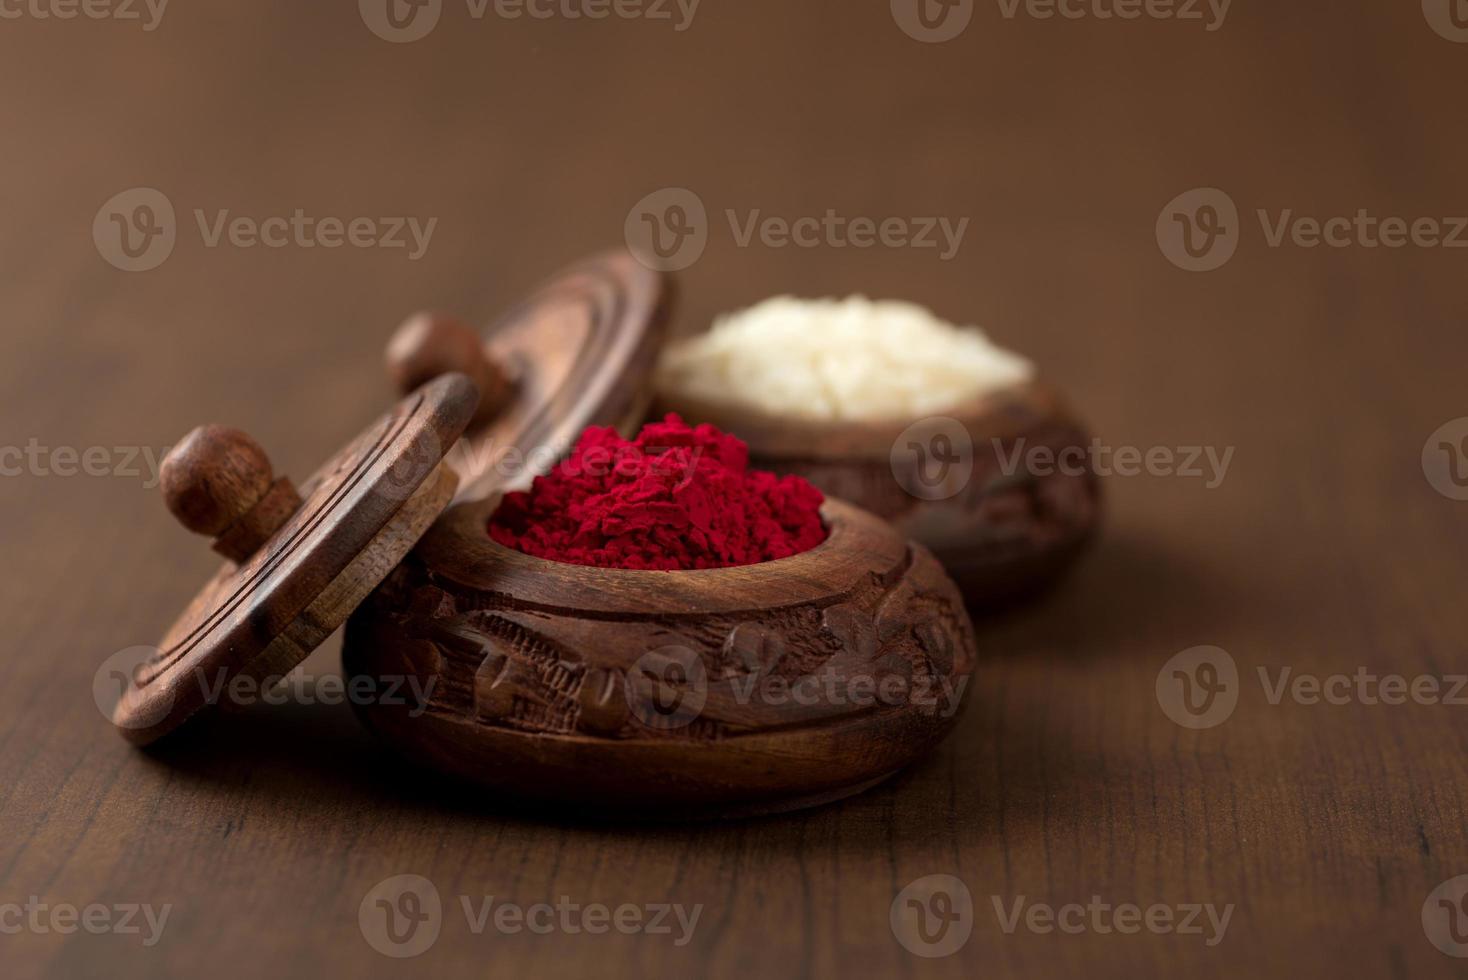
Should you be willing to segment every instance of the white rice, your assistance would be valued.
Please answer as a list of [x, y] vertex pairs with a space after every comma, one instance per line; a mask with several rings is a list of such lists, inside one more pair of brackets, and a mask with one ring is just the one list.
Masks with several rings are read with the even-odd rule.
[[898, 301], [872, 301], [862, 297], [810, 300], [781, 296], [719, 318], [709, 332], [670, 346], [663, 354], [656, 379], [660, 390], [675, 406], [680, 397], [805, 419], [854, 420], [915, 418], [941, 412], [977, 395], [1028, 381], [1035, 373], [1031, 362], [994, 344], [978, 327], [957, 327], [915, 304]]

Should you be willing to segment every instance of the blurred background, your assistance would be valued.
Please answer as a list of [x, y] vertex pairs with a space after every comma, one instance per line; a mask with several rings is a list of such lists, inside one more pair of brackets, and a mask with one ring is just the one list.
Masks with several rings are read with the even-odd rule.
[[[64, 0], [0, 1], [0, 444], [53, 447], [139, 447], [141, 474], [68, 479], [34, 469], [0, 481], [0, 610], [12, 633], [0, 679], [0, 895], [164, 893], [181, 906], [159, 953], [7, 935], [24, 975], [171, 975], [198, 970], [396, 972], [355, 934], [356, 899], [372, 881], [414, 868], [474, 893], [614, 895], [629, 861], [650, 891], [710, 903], [709, 923], [687, 949], [636, 943], [445, 942], [418, 965], [465, 972], [501, 965], [544, 973], [681, 969], [723, 975], [851, 972], [1134, 975], [1138, 971], [1227, 975], [1285, 965], [1296, 975], [1424, 975], [1452, 965], [1420, 933], [1421, 896], [1464, 869], [1462, 727], [1446, 712], [1262, 711], [1202, 742], [1161, 717], [1150, 689], [1157, 667], [1178, 649], [1219, 643], [1241, 660], [1324, 671], [1366, 664], [1446, 671], [1462, 653], [1463, 506], [1423, 480], [1423, 441], [1464, 409], [1464, 250], [1428, 245], [1270, 243], [1277, 222], [1337, 216], [1442, 220], [1466, 214], [1468, 15], [1460, 2], [1220, 3], [857, 3], [706, 0], [599, 7], [595, 0], [478, 6], [465, 0], [67, 6]], [[705, 207], [707, 246], [679, 275], [678, 333], [704, 329], [716, 314], [780, 293], [910, 298], [1032, 357], [1110, 445], [1237, 448], [1223, 485], [1169, 476], [1110, 481], [1108, 525], [1094, 555], [1050, 598], [979, 626], [987, 661], [960, 733], [900, 784], [814, 814], [706, 830], [606, 831], [540, 826], [425, 797], [388, 779], [344, 708], [325, 724], [288, 711], [274, 729], [164, 763], [126, 750], [84, 695], [96, 663], [113, 650], [157, 637], [215, 560], [166, 515], [146, 463], [197, 423], [219, 421], [255, 434], [282, 473], [304, 475], [393, 400], [380, 360], [392, 327], [420, 307], [486, 321], [563, 263], [622, 241], [641, 201], [677, 187]], [[1241, 902], [1228, 943], [1003, 935], [989, 914], [987, 892], [1085, 900], [1092, 894]], [[884, 925], [893, 893], [934, 871], [967, 879], [982, 921], [959, 956], [935, 961], [907, 955]], [[956, 247], [742, 244], [739, 229], [755, 217], [967, 222]], [[1161, 227], [1179, 228], [1170, 202], [1203, 187], [1230, 203], [1216, 269], [1192, 272]], [[289, 218], [363, 220], [363, 243], [330, 248], [309, 234], [277, 248], [210, 238], [223, 220]], [[337, 640], [309, 663], [335, 670]]]

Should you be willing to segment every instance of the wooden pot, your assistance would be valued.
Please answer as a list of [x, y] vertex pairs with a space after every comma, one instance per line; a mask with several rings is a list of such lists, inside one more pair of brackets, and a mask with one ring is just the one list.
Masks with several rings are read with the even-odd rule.
[[366, 703], [356, 709], [367, 726], [412, 758], [520, 800], [580, 803], [590, 813], [634, 813], [656, 818], [727, 816], [790, 809], [840, 798], [871, 786], [928, 752], [954, 725], [975, 660], [974, 632], [957, 590], [927, 549], [909, 543], [887, 523], [836, 499], [824, 505], [828, 540], [797, 556], [750, 566], [674, 572], [590, 568], [544, 560], [504, 548], [486, 533], [497, 496], [453, 506], [349, 621], [343, 659], [348, 677], [415, 678], [426, 703]]

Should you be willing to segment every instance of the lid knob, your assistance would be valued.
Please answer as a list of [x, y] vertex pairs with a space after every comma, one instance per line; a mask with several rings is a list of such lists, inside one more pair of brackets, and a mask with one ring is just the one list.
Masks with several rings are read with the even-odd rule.
[[388, 344], [385, 357], [389, 375], [400, 392], [405, 395], [436, 377], [449, 372], [466, 374], [480, 390], [479, 406], [470, 422], [471, 430], [497, 416], [511, 394], [511, 381], [501, 366], [490, 359], [478, 334], [459, 319], [440, 313], [420, 312], [406, 319], [397, 329]]
[[241, 565], [298, 510], [302, 501], [288, 478], [275, 479], [268, 455], [249, 435], [228, 427], [210, 425], [195, 428], [166, 455], [160, 471], [160, 484], [168, 508], [188, 530], [215, 538], [214, 550]]

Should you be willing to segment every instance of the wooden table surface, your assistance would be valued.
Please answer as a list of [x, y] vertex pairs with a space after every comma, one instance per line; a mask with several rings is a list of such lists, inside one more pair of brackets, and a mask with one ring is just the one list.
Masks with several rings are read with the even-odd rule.
[[[7, 977], [316, 976], [1439, 976], [1465, 971], [1430, 938], [1437, 885], [1468, 871], [1468, 706], [1346, 696], [1342, 705], [1271, 693], [1280, 674], [1437, 677], [1445, 696], [1468, 667], [1468, 507], [1429, 482], [1422, 450], [1437, 428], [1467, 414], [1464, 251], [1440, 247], [1270, 243], [1280, 216], [1438, 218], [1467, 215], [1468, 47], [1438, 35], [1417, 3], [1236, 3], [1216, 31], [1203, 19], [1056, 17], [981, 2], [958, 37], [930, 44], [905, 35], [887, 5], [706, 0], [689, 25], [646, 17], [512, 18], [448, 2], [433, 33], [410, 44], [375, 37], [352, 2], [170, 5], [154, 31], [138, 20], [42, 17], [61, 8], [39, 1], [0, 7], [0, 445], [0, 620], [9, 628], [0, 679], [0, 950]], [[1039, 602], [976, 622], [983, 657], [961, 726], [934, 756], [859, 798], [795, 815], [701, 826], [604, 825], [591, 812], [552, 819], [462, 794], [409, 770], [368, 739], [347, 706], [291, 703], [197, 726], [153, 753], [127, 748], [93, 704], [93, 672], [114, 651], [154, 642], [215, 561], [163, 511], [146, 462], [199, 421], [222, 421], [254, 432], [284, 472], [304, 475], [390, 401], [379, 353], [399, 318], [425, 305], [484, 319], [560, 263], [618, 241], [635, 201], [668, 186], [691, 189], [708, 208], [708, 249], [681, 277], [680, 332], [773, 293], [914, 298], [1030, 354], [1071, 394], [1108, 447], [1234, 450], [1222, 482], [1158, 473], [1109, 477], [1105, 534], [1072, 577]], [[702, 905], [691, 939], [665, 934], [473, 933], [459, 903]], [[959, 250], [741, 244], [728, 218], [822, 216], [970, 219]], [[221, 213], [263, 219], [437, 218], [429, 248], [241, 246], [207, 237]], [[445, 905], [439, 940], [416, 960], [380, 956], [359, 929], [359, 905], [375, 883], [405, 873], [433, 881]], [[1155, 226], [1169, 201], [1191, 188], [1219, 188], [1238, 208], [1236, 254], [1214, 272], [1184, 271], [1160, 249]], [[161, 191], [176, 210], [176, 248], [151, 272], [115, 268], [92, 229], [104, 201], [138, 186]], [[1163, 712], [1156, 683], [1170, 657], [1203, 644], [1226, 649], [1240, 673], [1231, 717], [1205, 730], [1178, 726]], [[958, 877], [972, 897], [968, 940], [948, 957], [909, 953], [888, 920], [899, 891], [930, 874]], [[1231, 908], [1226, 931], [1118, 933], [1086, 910], [1076, 933], [1003, 926], [1013, 908], [1093, 903]], [[63, 934], [20, 917], [35, 904], [172, 906], [159, 942], [127, 932]], [[338, 670], [338, 637], [305, 664], [315, 678]], [[68, 474], [91, 446], [95, 475]]]

